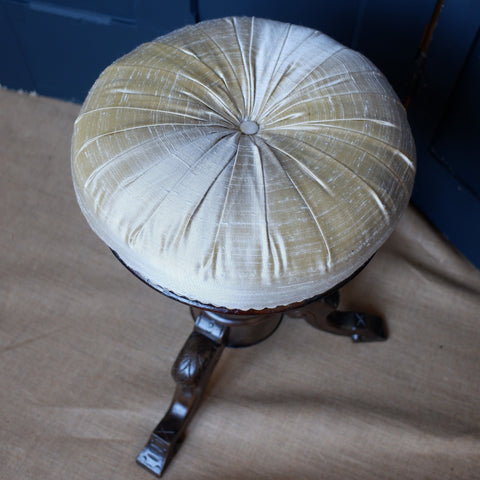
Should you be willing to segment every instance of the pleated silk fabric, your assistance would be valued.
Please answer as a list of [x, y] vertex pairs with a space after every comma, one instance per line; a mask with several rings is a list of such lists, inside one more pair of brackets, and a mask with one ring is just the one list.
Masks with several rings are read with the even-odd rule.
[[72, 151], [73, 179], [80, 207], [94, 231], [134, 270], [154, 284], [177, 295], [206, 304], [240, 310], [272, 308], [298, 302], [326, 292], [353, 273], [371, 257], [391, 233], [409, 201], [415, 172], [415, 149], [404, 110], [384, 76], [369, 60], [316, 30], [258, 18], [234, 17], [204, 22], [180, 29], [143, 45], [109, 66], [94, 84], [75, 123]]

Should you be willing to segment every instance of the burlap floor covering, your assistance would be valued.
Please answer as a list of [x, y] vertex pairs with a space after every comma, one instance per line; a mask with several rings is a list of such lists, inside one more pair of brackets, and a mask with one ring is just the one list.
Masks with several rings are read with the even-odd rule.
[[[386, 316], [391, 337], [384, 343], [360, 344], [315, 330], [305, 322], [286, 317], [273, 336], [257, 346], [224, 352], [204, 402], [188, 430], [186, 441], [166, 472], [165, 479], [480, 479], [480, 273], [435, 231], [411, 206], [395, 232], [367, 268], [342, 290], [342, 309], [357, 308]], [[135, 457], [169, 404], [174, 387], [169, 370], [192, 326], [188, 308], [149, 289], [122, 267], [89, 229], [77, 206], [70, 177], [69, 151], [72, 126], [80, 106], [0, 89], [0, 479], [116, 479], [145, 479], [154, 478], [135, 464]]]

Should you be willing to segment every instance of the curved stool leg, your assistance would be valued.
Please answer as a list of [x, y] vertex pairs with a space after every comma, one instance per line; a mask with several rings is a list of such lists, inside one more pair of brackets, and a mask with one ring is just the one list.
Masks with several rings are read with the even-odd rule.
[[[212, 373], [225, 347], [238, 347], [251, 345], [263, 340], [275, 331], [281, 320], [282, 314], [244, 316], [240, 322], [232, 320], [236, 315], [219, 315], [197, 309], [192, 309], [195, 320], [194, 328], [179, 354], [172, 368], [172, 375], [177, 385], [172, 401], [164, 417], [153, 431], [147, 444], [137, 457], [137, 463], [158, 477], [162, 475], [183, 441], [186, 429], [197, 409]], [[344, 312], [336, 310], [339, 304], [339, 293], [335, 292], [323, 298], [294, 310], [289, 311], [288, 315], [297, 318], [303, 318], [314, 327], [328, 332], [351, 337], [354, 342], [362, 342], [386, 340], [387, 336], [383, 321], [380, 317], [356, 312]]]
[[186, 428], [198, 407], [207, 384], [226, 344], [228, 328], [207, 322], [201, 314], [197, 319], [193, 330], [179, 354], [172, 368], [172, 375], [177, 385], [172, 402], [167, 412], [153, 432], [147, 444], [137, 458], [137, 463], [152, 473], [160, 477], [175, 454], [183, 439]]
[[341, 311], [337, 310], [339, 303], [339, 291], [290, 312], [287, 315], [297, 318], [302, 318], [315, 328], [335, 334], [351, 337], [352, 341], [360, 342], [385, 341], [388, 337], [386, 327], [382, 318], [374, 315], [351, 311]]

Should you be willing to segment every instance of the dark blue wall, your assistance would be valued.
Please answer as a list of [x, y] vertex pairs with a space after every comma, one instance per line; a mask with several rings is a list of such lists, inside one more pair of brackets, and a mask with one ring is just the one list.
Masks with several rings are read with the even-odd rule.
[[78, 102], [82, 102], [90, 87], [103, 69], [120, 56], [130, 51], [139, 44], [194, 21], [189, 0], [164, 1], [160, 0], [143, 1], [125, 0], [98, 1], [92, 0], [51, 0], [47, 1], [0, 0], [0, 83], [8, 87], [36, 91], [41, 94]]
[[424, 26], [429, 16], [435, 0], [404, 0], [397, 2], [382, 0], [297, 0], [293, 2], [285, 0], [244, 0], [240, 2], [228, 0], [50, 0], [0, 0], [0, 63], [1, 67], [0, 82], [8, 87], [35, 90], [39, 93], [82, 103], [89, 88], [104, 67], [142, 42], [150, 40], [171, 30], [195, 21], [231, 15], [252, 15], [305, 25], [321, 30], [345, 44], [363, 52], [381, 68], [399, 92], [403, 89], [408, 79], [407, 68], [411, 62]]
[[[295, 0], [245, 0], [241, 2], [230, 0], [0, 0], [0, 84], [15, 89], [22, 89], [81, 103], [88, 90], [103, 69], [114, 60], [143, 42], [148, 41], [171, 30], [196, 21], [231, 15], [252, 15], [305, 25], [321, 30], [347, 45], [365, 54], [385, 73], [401, 98], [405, 96], [417, 49], [424, 27], [429, 22], [436, 0]], [[480, 266], [480, 126], [478, 118], [480, 102], [480, 42], [479, 38], [480, 4], [478, 0], [446, 0], [431, 46], [424, 78], [417, 96], [409, 107], [409, 115], [418, 150], [418, 173], [413, 196], [414, 202], [453, 243], [476, 265]]]

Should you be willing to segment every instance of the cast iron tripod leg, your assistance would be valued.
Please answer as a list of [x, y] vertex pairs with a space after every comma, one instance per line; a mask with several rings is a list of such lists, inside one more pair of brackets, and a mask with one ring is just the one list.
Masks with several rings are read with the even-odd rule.
[[195, 327], [179, 354], [172, 368], [172, 375], [177, 385], [172, 402], [167, 412], [153, 432], [147, 444], [137, 458], [137, 463], [159, 477], [160, 477], [180, 446], [187, 426], [194, 414], [200, 403], [202, 395], [225, 346], [228, 329], [217, 325], [212, 322], [204, 315], [200, 314], [195, 323]]

